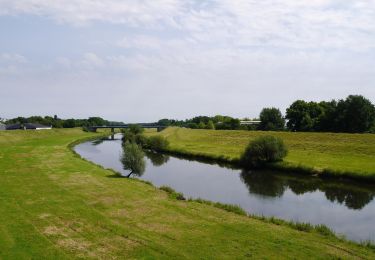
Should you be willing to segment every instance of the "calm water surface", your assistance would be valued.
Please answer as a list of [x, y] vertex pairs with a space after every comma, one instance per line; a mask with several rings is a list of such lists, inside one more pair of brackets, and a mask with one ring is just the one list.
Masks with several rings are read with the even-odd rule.
[[[375, 202], [373, 198], [375, 194], [375, 186], [355, 183], [320, 179], [311, 177], [298, 178], [294, 175], [277, 174], [273, 172], [261, 171], [246, 172], [195, 161], [191, 161], [170, 156], [152, 153], [146, 153], [146, 170], [144, 174], [136, 177], [151, 182], [156, 186], [166, 185], [185, 195], [185, 197], [200, 198], [217, 202], [239, 205], [249, 213], [258, 215], [273, 216], [287, 220], [291, 220], [316, 224], [325, 224], [339, 234], [344, 234], [347, 238], [358, 241], [365, 240], [375, 240]], [[82, 143], [74, 148], [82, 157], [107, 168], [111, 168], [125, 175], [130, 172], [124, 170], [120, 158], [122, 154], [121, 135], [116, 135], [114, 140], [106, 139]]]

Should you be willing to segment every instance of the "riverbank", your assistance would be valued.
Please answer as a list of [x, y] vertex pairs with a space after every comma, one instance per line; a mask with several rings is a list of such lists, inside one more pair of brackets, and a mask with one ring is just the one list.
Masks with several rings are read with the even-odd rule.
[[159, 133], [149, 131], [145, 134], [150, 135], [160, 134], [169, 140], [170, 145], [167, 151], [174, 154], [228, 163], [237, 164], [242, 153], [250, 140], [262, 135], [272, 135], [282, 138], [288, 147], [289, 153], [283, 162], [272, 164], [268, 167], [277, 170], [290, 171], [302, 174], [318, 175], [328, 177], [342, 177], [375, 182], [375, 134], [348, 134], [324, 133], [271, 132], [253, 131], [199, 130], [171, 127]]
[[375, 253], [373, 249], [353, 243], [340, 240], [330, 235], [325, 236], [313, 230], [312, 232], [299, 231], [278, 223], [234, 214], [203, 203], [195, 202], [178, 201], [165, 192], [145, 183], [133, 179], [115, 178], [112, 170], [106, 170], [76, 157], [68, 148], [69, 144], [81, 139], [92, 138], [101, 134], [85, 133], [78, 129], [40, 131], [26, 131], [0, 132], [0, 219], [0, 258], [52, 258], [56, 259], [83, 258], [232, 258], [256, 257], [279, 258], [375, 258]]

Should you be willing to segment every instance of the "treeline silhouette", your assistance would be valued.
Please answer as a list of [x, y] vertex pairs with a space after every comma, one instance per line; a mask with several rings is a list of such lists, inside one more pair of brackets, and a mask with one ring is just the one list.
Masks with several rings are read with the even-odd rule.
[[43, 117], [41, 116], [21, 117], [17, 117], [4, 122], [9, 125], [14, 124], [37, 123], [48, 126], [52, 126], [54, 128], [63, 128], [86, 127], [94, 126], [115, 125], [121, 125], [125, 123], [119, 122], [109, 121], [104, 119], [100, 117], [90, 117], [87, 119], [61, 119], [57, 115], [53, 116], [47, 116]]

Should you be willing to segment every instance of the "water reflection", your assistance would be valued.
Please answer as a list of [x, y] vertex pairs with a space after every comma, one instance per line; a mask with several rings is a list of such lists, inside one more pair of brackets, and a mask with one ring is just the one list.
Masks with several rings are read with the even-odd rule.
[[108, 137], [104, 137], [91, 141], [92, 144], [96, 146], [101, 144], [106, 141], [115, 141], [120, 139], [116, 138], [116, 135], [112, 135]]
[[373, 200], [375, 192], [372, 186], [356, 185], [342, 180], [338, 181], [330, 179], [323, 179], [315, 177], [304, 176], [303, 178], [295, 176], [276, 173], [269, 171], [241, 171], [241, 180], [244, 182], [248, 189], [250, 194], [254, 194], [267, 197], [281, 197], [288, 188], [296, 195], [300, 195], [317, 191], [323, 192], [329, 201], [342, 204], [351, 209], [360, 210]]
[[153, 165], [153, 166], [157, 167], [161, 166], [169, 161], [170, 157], [167, 155], [161, 154], [146, 150], [145, 153], [146, 157], [150, 160]]
[[[240, 205], [243, 209], [252, 214], [277, 217], [281, 219], [327, 225], [337, 232], [346, 235], [349, 239], [358, 240], [375, 239], [375, 227], [373, 223], [375, 212], [375, 202], [373, 198], [375, 194], [375, 186], [357, 182], [332, 179], [327, 179], [268, 171], [245, 171], [222, 164], [215, 165], [214, 161], [200, 160], [190, 158], [186, 159], [179, 156], [170, 155], [170, 156], [144, 151], [145, 155], [146, 170], [132, 176], [151, 182], [156, 186], [169, 186], [188, 197], [205, 199], [217, 202]], [[106, 168], [112, 168], [126, 177], [131, 172], [122, 159], [123, 150], [121, 135], [115, 135], [115, 141], [106, 139], [95, 142], [87, 142], [79, 145], [74, 148], [81, 156]]]

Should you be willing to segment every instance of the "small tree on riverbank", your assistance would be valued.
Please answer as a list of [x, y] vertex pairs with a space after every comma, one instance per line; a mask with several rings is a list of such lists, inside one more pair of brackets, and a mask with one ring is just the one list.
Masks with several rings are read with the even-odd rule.
[[248, 168], [255, 167], [259, 167], [267, 163], [270, 163], [280, 161], [287, 155], [287, 149], [282, 139], [272, 136], [262, 136], [250, 142], [241, 158], [242, 165]]
[[142, 175], [145, 170], [145, 166], [144, 153], [142, 150], [142, 148], [135, 143], [133, 142], [126, 142], [123, 147], [123, 155], [121, 159], [123, 166], [124, 170], [129, 170], [130, 172], [128, 176], [126, 177], [130, 177], [133, 174], [140, 175], [138, 176]]

